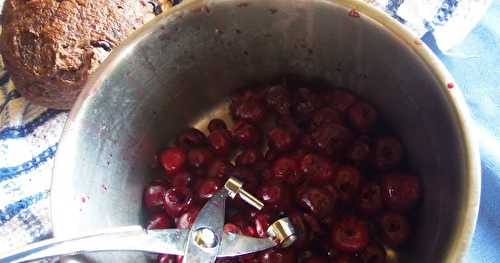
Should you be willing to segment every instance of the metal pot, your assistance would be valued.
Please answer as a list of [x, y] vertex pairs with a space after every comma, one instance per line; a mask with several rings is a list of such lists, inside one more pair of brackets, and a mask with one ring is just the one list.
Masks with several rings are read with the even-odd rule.
[[[143, 220], [141, 201], [143, 187], [153, 172], [154, 156], [182, 129], [190, 125], [204, 129], [209, 118], [223, 114], [227, 96], [250, 82], [267, 80], [283, 73], [295, 74], [307, 78], [320, 78], [334, 85], [351, 89], [374, 103], [381, 113], [398, 132], [406, 145], [411, 164], [423, 178], [423, 201], [417, 221], [414, 241], [407, 247], [389, 255], [392, 262], [460, 262], [467, 251], [474, 229], [479, 205], [480, 175], [478, 149], [472, 138], [468, 110], [461, 93], [445, 68], [420, 40], [387, 15], [360, 1], [298, 0], [209, 0], [189, 2], [170, 10], [139, 30], [109, 57], [89, 81], [72, 111], [57, 153], [51, 196], [54, 233], [57, 237], [114, 226], [140, 224]], [[87, 260], [101, 262], [145, 262], [149, 256], [135, 253], [103, 253], [84, 256]]]

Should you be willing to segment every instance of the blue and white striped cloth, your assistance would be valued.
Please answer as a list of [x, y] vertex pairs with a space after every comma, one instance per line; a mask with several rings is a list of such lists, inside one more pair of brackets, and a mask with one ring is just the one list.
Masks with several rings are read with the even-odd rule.
[[[51, 231], [48, 196], [50, 188], [51, 172], [54, 156], [63, 126], [67, 117], [67, 112], [48, 109], [33, 105], [20, 96], [9, 79], [9, 74], [3, 70], [3, 64], [0, 64], [0, 252], [50, 237]], [[477, 23], [490, 4], [492, 0], [364, 0], [384, 10], [421, 36], [428, 31], [433, 31], [438, 46], [443, 50], [447, 50], [462, 41]], [[1, 7], [3, 0], [0, 0]]]

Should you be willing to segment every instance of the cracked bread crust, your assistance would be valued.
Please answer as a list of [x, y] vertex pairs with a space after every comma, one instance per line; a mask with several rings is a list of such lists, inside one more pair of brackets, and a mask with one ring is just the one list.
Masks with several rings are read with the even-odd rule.
[[68, 109], [72, 106], [88, 77], [108, 55], [110, 51], [129, 35], [133, 31], [149, 21], [154, 15], [156, 4], [140, 0], [6, 0], [3, 11], [2, 22], [3, 26], [0, 38], [0, 49], [7, 69], [10, 73], [17, 90], [27, 99], [38, 105], [59, 109]]

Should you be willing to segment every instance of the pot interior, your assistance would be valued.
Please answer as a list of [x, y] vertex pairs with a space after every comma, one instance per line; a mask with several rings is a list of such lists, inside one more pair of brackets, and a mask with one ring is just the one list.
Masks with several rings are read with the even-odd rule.
[[[464, 202], [462, 195], [467, 175], [465, 146], [461, 126], [443, 87], [420, 57], [403, 41], [377, 21], [362, 14], [359, 18], [348, 15], [350, 8], [346, 3], [317, 0], [291, 1], [254, 0], [250, 2], [226, 1], [192, 3], [159, 17], [112, 56], [89, 83], [72, 115], [58, 152], [52, 192], [52, 207], [55, 236], [61, 236], [114, 226], [143, 223], [142, 189], [154, 172], [155, 154], [167, 145], [184, 128], [192, 125], [205, 129], [208, 119], [221, 115], [227, 105], [227, 99], [235, 90], [255, 82], [265, 82], [283, 74], [294, 74], [306, 79], [320, 79], [334, 86], [350, 89], [372, 102], [380, 111], [385, 120], [397, 131], [406, 146], [411, 165], [422, 177], [424, 197], [415, 229], [413, 242], [393, 256], [403, 262], [444, 262], [453, 246], [454, 238], [461, 230], [459, 223]], [[87, 260], [99, 262], [145, 262], [149, 256], [138, 253], [103, 253], [85, 256]]]

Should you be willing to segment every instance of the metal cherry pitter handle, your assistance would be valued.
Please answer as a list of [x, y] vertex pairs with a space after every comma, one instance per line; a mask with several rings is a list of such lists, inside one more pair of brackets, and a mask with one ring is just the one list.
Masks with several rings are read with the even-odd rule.
[[15, 262], [23, 262], [58, 256], [78, 254], [89, 252], [112, 251], [137, 251], [164, 254], [183, 255], [183, 263], [214, 263], [218, 257], [232, 257], [256, 252], [275, 247], [288, 247], [295, 241], [297, 237], [294, 229], [288, 218], [282, 218], [273, 223], [267, 230], [269, 238], [256, 238], [233, 233], [224, 233], [225, 201], [228, 196], [233, 199], [237, 196], [259, 210], [263, 208], [263, 203], [242, 188], [243, 183], [235, 178], [231, 177], [220, 190], [213, 195], [200, 211], [191, 228], [192, 229], [175, 229], [147, 230], [139, 226], [118, 227], [83, 236], [65, 239], [51, 239], [29, 245], [0, 256], [0, 263]]

